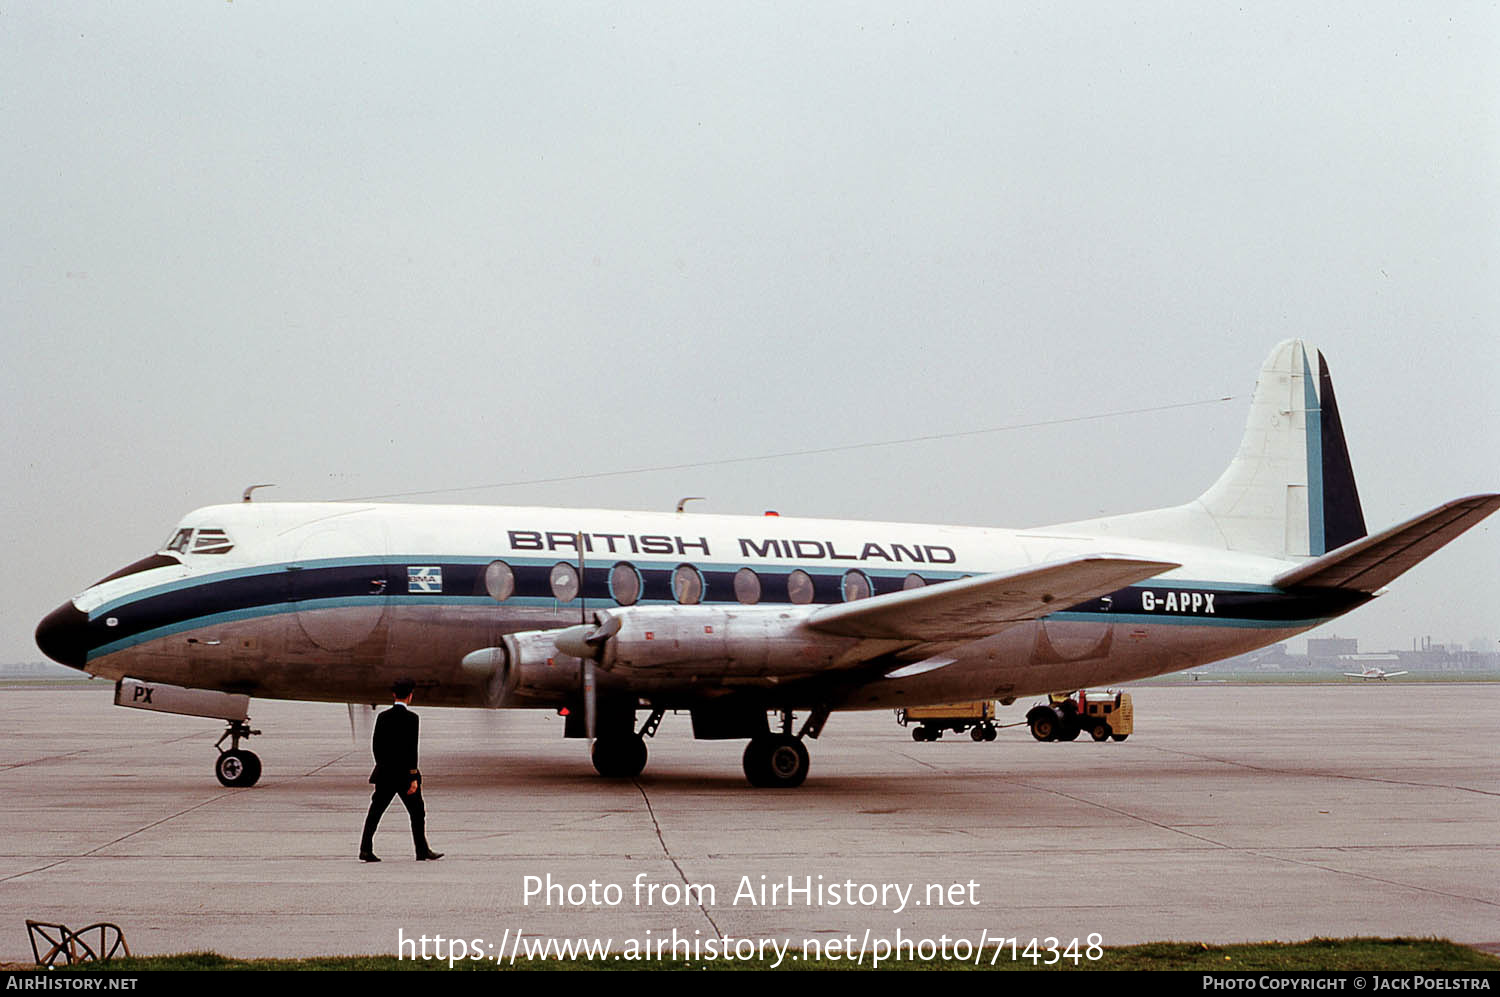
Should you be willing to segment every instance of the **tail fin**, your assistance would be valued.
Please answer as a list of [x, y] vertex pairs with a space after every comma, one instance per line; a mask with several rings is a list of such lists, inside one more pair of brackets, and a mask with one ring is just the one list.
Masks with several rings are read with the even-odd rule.
[[1298, 339], [1278, 343], [1263, 365], [1256, 384], [1245, 432], [1235, 457], [1220, 478], [1195, 501], [1181, 506], [1066, 525], [1097, 534], [1177, 541], [1282, 557], [1317, 556], [1365, 536], [1367, 532], [1327, 364], [1321, 353]]
[[1249, 419], [1237, 454], [1222, 476], [1197, 501], [1218, 526], [1229, 549], [1293, 557], [1319, 555], [1365, 536], [1367, 532], [1328, 367], [1320, 352], [1297, 339], [1277, 344], [1263, 366], [1254, 392]]

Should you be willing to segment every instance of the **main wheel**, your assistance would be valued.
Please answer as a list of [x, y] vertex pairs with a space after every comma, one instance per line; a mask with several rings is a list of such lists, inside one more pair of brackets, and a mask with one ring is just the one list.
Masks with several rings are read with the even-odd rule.
[[597, 773], [607, 778], [633, 778], [641, 773], [646, 764], [648, 754], [644, 739], [633, 733], [599, 737], [591, 748], [591, 758]]
[[746, 747], [743, 764], [747, 778], [754, 786], [769, 788], [795, 788], [805, 782], [810, 762], [808, 752], [800, 739], [784, 734], [765, 734], [753, 738]]
[[226, 787], [242, 788], [252, 786], [258, 781], [262, 770], [259, 758], [253, 752], [237, 749], [220, 753], [215, 765], [215, 775], [219, 782]]

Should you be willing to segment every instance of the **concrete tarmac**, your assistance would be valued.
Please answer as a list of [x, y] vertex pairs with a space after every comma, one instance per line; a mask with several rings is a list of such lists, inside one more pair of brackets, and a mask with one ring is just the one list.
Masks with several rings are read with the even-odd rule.
[[[667, 716], [639, 780], [611, 783], [594, 775], [583, 743], [561, 739], [561, 721], [551, 714], [422, 709], [422, 751], [430, 837], [443, 861], [415, 863], [403, 808], [394, 803], [375, 841], [381, 864], [356, 861], [371, 764], [367, 731], [354, 743], [343, 706], [252, 701], [264, 776], [254, 789], [224, 790], [211, 773], [218, 722], [115, 708], [103, 682], [81, 688], [0, 690], [0, 961], [30, 962], [24, 920], [118, 923], [138, 955], [207, 950], [230, 955], [396, 954], [399, 937], [461, 938], [487, 955], [524, 939], [606, 939], [617, 952], [632, 944], [747, 939], [866, 945], [877, 939], [1057, 939], [1110, 946], [1156, 940], [1298, 940], [1318, 936], [1437, 936], [1494, 949], [1500, 942], [1500, 685], [1369, 683], [1316, 687], [1199, 685], [1134, 689], [1138, 732], [1125, 743], [1035, 743], [1021, 726], [986, 744], [949, 734], [941, 743], [914, 743], [889, 713], [835, 714], [812, 749], [812, 775], [799, 791], [752, 790], [740, 770], [741, 742], [693, 742], [687, 716]], [[1021, 721], [1025, 703], [1002, 711], [1001, 722]], [[560, 887], [527, 898], [528, 881]]]

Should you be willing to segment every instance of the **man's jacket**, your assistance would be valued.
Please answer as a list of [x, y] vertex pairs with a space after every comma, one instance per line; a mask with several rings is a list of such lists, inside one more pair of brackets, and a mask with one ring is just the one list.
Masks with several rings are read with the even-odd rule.
[[418, 766], [418, 716], [399, 703], [377, 717], [373, 737], [373, 750], [375, 765], [368, 781], [372, 784], [384, 787], [393, 787], [404, 792], [412, 780], [421, 781]]

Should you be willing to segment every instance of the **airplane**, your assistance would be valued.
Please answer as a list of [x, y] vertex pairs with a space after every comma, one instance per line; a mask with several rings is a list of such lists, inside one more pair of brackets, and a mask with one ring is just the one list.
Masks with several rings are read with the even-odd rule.
[[1354, 677], [1366, 680], [1375, 680], [1384, 681], [1397, 676], [1408, 674], [1407, 670], [1387, 672], [1377, 666], [1371, 666], [1357, 673], [1342, 673], [1347, 677]]
[[381, 701], [394, 680], [412, 678], [429, 706], [553, 709], [564, 717], [563, 736], [589, 740], [593, 765], [603, 777], [635, 778], [647, 763], [647, 743], [668, 711], [689, 713], [695, 738], [746, 740], [742, 769], [754, 787], [801, 786], [810, 769], [806, 742], [818, 738], [832, 712], [1028, 696], [1125, 682], [1198, 666], [1287, 639], [1368, 603], [1392, 580], [1500, 508], [1500, 493], [1459, 498], [1373, 535], [1367, 533], [1327, 363], [1315, 347], [1290, 339], [1276, 346], [1260, 370], [1241, 447], [1219, 479], [1197, 498], [1180, 506], [1028, 529], [559, 508], [400, 504], [243, 502], [200, 508], [184, 517], [161, 549], [99, 581], [46, 616], [36, 630], [36, 643], [53, 660], [116, 681], [116, 702], [226, 720], [215, 773], [225, 786], [249, 786], [261, 775], [260, 759], [239, 745], [249, 735], [248, 697], [368, 704]]

